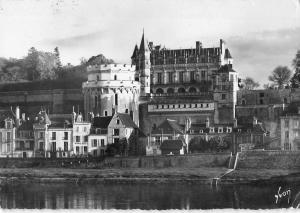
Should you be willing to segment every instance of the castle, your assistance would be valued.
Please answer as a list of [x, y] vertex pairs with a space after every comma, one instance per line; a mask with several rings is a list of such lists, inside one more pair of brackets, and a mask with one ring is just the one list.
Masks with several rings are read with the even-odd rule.
[[229, 49], [225, 48], [225, 43], [221, 38], [219, 47], [204, 48], [200, 42], [196, 41], [196, 47], [191, 49], [170, 49], [162, 48], [158, 45], [156, 46], [151, 42], [147, 42], [143, 33], [139, 48], [136, 44], [131, 59], [131, 65], [100, 65], [90, 66], [87, 68], [88, 76], [88, 81], [83, 83], [85, 117], [88, 113], [99, 114], [102, 116], [109, 116], [113, 115], [115, 111], [123, 113], [129, 113], [136, 124], [140, 126], [145, 133], [149, 133], [152, 127], [157, 125], [167, 118], [175, 119], [181, 124], [185, 123], [186, 119], [190, 119], [192, 123], [204, 123], [208, 117], [213, 123], [232, 123], [235, 116], [236, 95], [238, 88], [238, 76], [237, 72], [233, 70], [233, 61]]

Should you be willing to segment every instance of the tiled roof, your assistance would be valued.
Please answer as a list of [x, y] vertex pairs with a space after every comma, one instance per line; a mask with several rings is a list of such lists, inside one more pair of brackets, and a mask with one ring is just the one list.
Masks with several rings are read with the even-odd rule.
[[178, 124], [176, 120], [173, 120], [167, 119], [161, 123], [157, 128], [152, 131], [152, 134], [175, 134], [173, 133], [179, 134], [183, 134], [184, 128], [180, 125]]
[[241, 132], [261, 133], [262, 133], [262, 134], [267, 132], [263, 126], [261, 126], [263, 125], [259, 123], [254, 125], [252, 124], [246, 124], [240, 125], [236, 127], [234, 127], [233, 131], [236, 132], [240, 131], [239, 130], [240, 128]]
[[122, 113], [118, 113], [118, 116], [121, 121], [124, 126], [125, 124], [125, 127], [134, 128], [138, 128], [138, 126], [134, 123], [132, 119], [128, 114]]
[[94, 117], [93, 123], [93, 127], [96, 128], [107, 129], [110, 122], [112, 118], [112, 116], [106, 116], [104, 117]]
[[183, 149], [181, 148], [185, 145], [184, 144], [181, 140], [164, 140], [161, 145], [160, 148], [160, 149], [164, 150], [162, 149], [173, 150], [178, 150]]

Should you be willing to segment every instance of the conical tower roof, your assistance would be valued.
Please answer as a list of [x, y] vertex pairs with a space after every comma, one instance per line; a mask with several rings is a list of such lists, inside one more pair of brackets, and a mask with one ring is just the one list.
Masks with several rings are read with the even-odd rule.
[[143, 33], [140, 45], [139, 51], [142, 52], [150, 51], [149, 48], [149, 47], [146, 41], [145, 42], [144, 34], [144, 30]]
[[136, 43], [132, 56], [131, 57], [131, 58], [135, 58], [138, 54], [138, 47]]

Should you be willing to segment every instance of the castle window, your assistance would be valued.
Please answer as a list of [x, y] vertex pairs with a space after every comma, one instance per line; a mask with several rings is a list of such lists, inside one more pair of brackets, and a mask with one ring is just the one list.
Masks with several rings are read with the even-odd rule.
[[168, 88], [167, 91], [168, 94], [170, 94], [174, 93], [174, 89], [172, 88]]
[[214, 133], [214, 127], [211, 127], [210, 129], [210, 133]]
[[183, 88], [179, 88], [178, 91], [178, 93], [185, 93], [185, 89]]
[[175, 105], [173, 105], [173, 108], [175, 108]]
[[201, 78], [204, 79], [206, 74], [205, 71], [201, 71]]
[[190, 73], [190, 82], [194, 82], [195, 80], [195, 73], [196, 72], [192, 71]]
[[125, 109], [125, 113], [128, 113], [129, 110], [127, 109]]
[[189, 108], [192, 108], [192, 104], [191, 105], [190, 103]]
[[104, 114], [104, 116], [108, 116], [108, 113], [105, 109]]
[[227, 127], [227, 132], [230, 133], [232, 132], [232, 128], [231, 127]]
[[203, 108], [203, 104], [201, 104], [200, 107]]
[[209, 106], [209, 104], [206, 104], [207, 109]]
[[160, 84], [162, 83], [162, 73], [157, 73], [157, 83]]
[[115, 105], [118, 105], [118, 94], [115, 94]]
[[99, 75], [97, 75], [97, 81], [101, 80], [100, 79]]
[[203, 130], [200, 130], [199, 133], [203, 133]]
[[286, 104], [287, 104], [287, 98], [284, 98], [283, 102]]
[[264, 104], [264, 103], [263, 99], [260, 99], [260, 104]]
[[184, 104], [184, 108], [186, 108], [186, 104]]
[[219, 128], [218, 129], [218, 133], [223, 133], [223, 128], [221, 127]]
[[195, 108], [197, 108], [197, 104], [195, 104]]
[[157, 94], [163, 94], [164, 93], [162, 88], [158, 88], [156, 91]]
[[99, 106], [98, 105], [98, 97], [96, 95], [94, 99], [96, 100], [94, 100], [95, 102], [95, 107]]
[[260, 93], [260, 97], [264, 97], [264, 93]]
[[226, 98], [226, 94], [222, 94], [222, 100], [225, 100]]
[[173, 72], [168, 72], [168, 81], [169, 83], [173, 83]]
[[117, 124], [120, 124], [120, 120], [118, 118], [116, 121]]
[[182, 83], [184, 82], [184, 72], [179, 72], [179, 82]]
[[242, 101], [242, 105], [246, 105], [246, 100], [244, 98]]
[[114, 80], [117, 80], [117, 75], [114, 75]]
[[164, 105], [162, 105], [162, 109], [164, 109]]

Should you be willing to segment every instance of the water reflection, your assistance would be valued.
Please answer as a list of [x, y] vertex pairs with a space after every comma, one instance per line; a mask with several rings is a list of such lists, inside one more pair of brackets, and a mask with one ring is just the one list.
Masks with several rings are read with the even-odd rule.
[[[181, 209], [200, 209], [223, 208], [247, 208], [254, 209], [283, 208], [291, 206], [284, 199], [275, 205], [275, 195], [278, 189], [278, 185], [264, 186], [231, 185], [214, 188], [209, 185], [181, 184], [177, 184], [87, 184], [83, 185], [67, 184], [29, 184], [7, 185], [1, 187], [0, 194], [0, 204], [2, 208], [9, 208], [70, 209], [75, 209], [79, 208], [88, 209]], [[300, 190], [299, 185], [288, 186], [292, 191], [293, 199]]]

